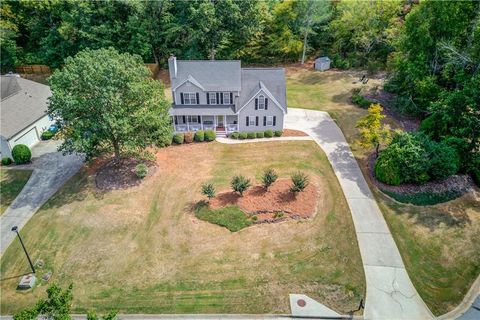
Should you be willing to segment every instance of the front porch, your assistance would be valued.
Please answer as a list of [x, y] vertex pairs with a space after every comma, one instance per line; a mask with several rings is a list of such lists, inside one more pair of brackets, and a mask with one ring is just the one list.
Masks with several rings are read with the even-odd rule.
[[173, 115], [172, 118], [172, 122], [174, 126], [174, 131], [178, 133], [185, 132], [194, 132], [200, 130], [213, 130], [219, 132], [225, 132], [227, 135], [238, 130], [238, 115]]

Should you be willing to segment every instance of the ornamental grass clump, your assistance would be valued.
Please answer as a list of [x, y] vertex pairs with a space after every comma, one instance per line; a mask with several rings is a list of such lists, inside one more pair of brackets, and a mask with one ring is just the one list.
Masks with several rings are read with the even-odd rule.
[[251, 185], [251, 184], [250, 180], [241, 175], [236, 175], [238, 176], [234, 176], [231, 181], [231, 186], [234, 192], [236, 192], [240, 193], [241, 196], [243, 196], [243, 194]]
[[204, 183], [201, 188], [202, 194], [206, 196], [209, 200], [215, 197], [216, 193], [216, 190], [213, 184], [211, 183]]
[[269, 187], [277, 180], [278, 176], [276, 172], [272, 169], [271, 170], [270, 168], [265, 170], [262, 176], [262, 184], [264, 188], [268, 190]]
[[309, 182], [309, 180], [308, 176], [301, 172], [296, 172], [298, 173], [295, 173], [291, 176], [292, 184], [290, 191], [296, 193], [304, 191], [304, 189], [308, 186]]

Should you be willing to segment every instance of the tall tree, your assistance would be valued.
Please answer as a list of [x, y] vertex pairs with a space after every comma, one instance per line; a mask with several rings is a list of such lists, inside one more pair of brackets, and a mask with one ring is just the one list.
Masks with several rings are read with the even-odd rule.
[[304, 17], [302, 23], [300, 30], [303, 35], [303, 49], [302, 53], [301, 64], [304, 64], [307, 50], [308, 42], [308, 36], [315, 32], [314, 26], [321, 23], [329, 18], [330, 10], [330, 3], [327, 1], [303, 0], [299, 2], [300, 6], [300, 17]]
[[109, 49], [85, 50], [72, 57], [66, 59], [62, 70], [56, 70], [49, 79], [52, 95], [49, 102], [48, 113], [59, 122], [65, 140], [59, 149], [69, 152], [84, 152], [89, 157], [95, 156], [103, 152], [113, 152], [116, 160], [120, 160], [121, 152], [128, 151], [139, 153], [152, 143], [161, 146], [170, 143], [172, 130], [168, 114], [169, 104], [164, 97], [164, 89], [161, 83], [150, 78], [151, 73], [143, 64], [140, 56], [118, 53], [114, 48]]
[[9, 3], [2, 1], [0, 4], [0, 41], [1, 63], [1, 67], [2, 71], [10, 70], [14, 68], [17, 62], [17, 48], [16, 39], [18, 31], [18, 27], [16, 22], [16, 18]]

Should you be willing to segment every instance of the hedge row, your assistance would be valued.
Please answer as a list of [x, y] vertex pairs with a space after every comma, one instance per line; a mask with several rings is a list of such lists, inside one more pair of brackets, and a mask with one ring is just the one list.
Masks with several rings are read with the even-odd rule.
[[177, 133], [173, 135], [172, 142], [176, 144], [191, 143], [195, 141], [196, 142], [201, 142], [205, 141], [209, 142], [215, 140], [216, 136], [216, 135], [215, 131], [211, 130], [205, 130], [207, 131], [200, 130], [195, 132]]
[[283, 132], [284, 131], [279, 131], [265, 130], [267, 131], [255, 132], [233, 132], [229, 137], [233, 139], [238, 139], [242, 140], [246, 139], [263, 138], [269, 138], [274, 137], [272, 136], [278, 137], [282, 136]]

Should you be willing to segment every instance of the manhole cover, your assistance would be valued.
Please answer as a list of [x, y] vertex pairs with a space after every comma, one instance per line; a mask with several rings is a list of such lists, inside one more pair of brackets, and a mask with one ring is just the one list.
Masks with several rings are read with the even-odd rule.
[[300, 300], [297, 300], [297, 305], [301, 307], [304, 307], [306, 305], [306, 301], [302, 299], [298, 299]]

